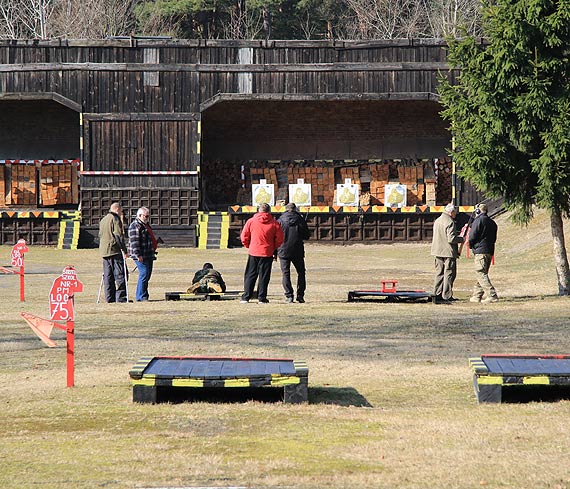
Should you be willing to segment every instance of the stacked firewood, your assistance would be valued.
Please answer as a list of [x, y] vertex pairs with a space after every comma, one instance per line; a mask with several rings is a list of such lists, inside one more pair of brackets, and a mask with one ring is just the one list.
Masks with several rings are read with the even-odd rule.
[[79, 200], [77, 166], [69, 164], [49, 164], [47, 165], [42, 165], [40, 169], [40, 193], [42, 205], [49, 206], [53, 206], [59, 204], [77, 204]]
[[378, 162], [369, 165], [370, 175], [371, 173], [370, 192], [370, 203], [373, 205], [383, 205], [385, 198], [385, 185], [389, 183], [390, 177], [390, 162]]
[[451, 201], [452, 197], [452, 162], [450, 158], [438, 159], [434, 164], [436, 176], [436, 199], [437, 205], [445, 205]]
[[352, 184], [360, 185], [360, 171], [358, 166], [351, 166], [347, 167], [339, 167], [339, 174], [341, 182], [339, 182], [344, 184], [347, 179], [350, 179]]
[[[238, 196], [243, 184], [245, 187], [245, 174], [242, 182], [241, 166], [229, 161], [216, 159], [207, 161], [202, 165], [206, 191], [210, 199], [214, 202], [221, 202], [232, 203], [239, 202]], [[246, 195], [251, 196], [251, 192], [249, 189]]]
[[289, 184], [297, 183], [298, 179], [303, 179], [304, 183], [311, 184], [312, 200], [312, 205], [332, 205], [334, 202], [334, 191], [335, 185], [334, 168], [330, 163], [321, 161], [295, 161], [289, 163], [287, 174]]
[[4, 165], [0, 165], [0, 207], [2, 207], [6, 205], [6, 188], [5, 171], [5, 167]]
[[10, 166], [11, 179], [10, 180], [10, 192], [6, 197], [6, 204], [37, 206], [36, 175], [36, 168], [35, 164], [14, 164]]
[[408, 206], [419, 205], [424, 202], [424, 196], [425, 186], [423, 181], [424, 177], [424, 173], [423, 164], [414, 161], [412, 162], [406, 162], [406, 164], [401, 163], [398, 167], [398, 173], [399, 183], [406, 185], [407, 203]]

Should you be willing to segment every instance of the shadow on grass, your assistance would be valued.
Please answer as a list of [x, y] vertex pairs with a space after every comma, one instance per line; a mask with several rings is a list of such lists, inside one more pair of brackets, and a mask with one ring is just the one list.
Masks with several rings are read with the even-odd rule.
[[[163, 387], [158, 387], [157, 394], [157, 402], [177, 404], [188, 402], [203, 402], [217, 404], [241, 403], [252, 401], [267, 403], [277, 403], [283, 401], [283, 388], [271, 387], [216, 388], [199, 388], [179, 387], [175, 388]], [[350, 387], [343, 388], [333, 387], [313, 387], [308, 389], [308, 404], [326, 404], [343, 406], [372, 407], [370, 403], [355, 389]]]
[[351, 387], [313, 387], [309, 389], [309, 404], [327, 404], [343, 406], [366, 407], [374, 407], [357, 390]]

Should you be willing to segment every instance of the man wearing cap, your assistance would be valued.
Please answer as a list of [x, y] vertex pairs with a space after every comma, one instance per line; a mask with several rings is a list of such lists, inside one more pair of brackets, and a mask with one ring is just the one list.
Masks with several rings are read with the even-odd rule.
[[[499, 301], [496, 291], [489, 278], [488, 274], [494, 253], [497, 234], [497, 225], [488, 215], [487, 204], [482, 203], [477, 205], [475, 210], [476, 216], [470, 229], [469, 234], [469, 245], [474, 254], [475, 270], [477, 276], [477, 280], [474, 286], [473, 294], [469, 301], [474, 302], [490, 303]], [[488, 294], [483, 300], [484, 293]]]
[[453, 299], [453, 285], [456, 275], [456, 261], [459, 256], [458, 246], [463, 240], [456, 229], [455, 218], [457, 211], [454, 205], [451, 203], [446, 206], [444, 211], [439, 218], [435, 220], [433, 228], [433, 236], [431, 250], [431, 255], [434, 256], [435, 267], [434, 294], [433, 302], [436, 304], [450, 304]]

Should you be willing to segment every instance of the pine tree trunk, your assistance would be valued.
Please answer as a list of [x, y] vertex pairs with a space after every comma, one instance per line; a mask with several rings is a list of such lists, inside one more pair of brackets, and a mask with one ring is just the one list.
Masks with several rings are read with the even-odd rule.
[[560, 209], [552, 210], [550, 215], [551, 221], [551, 230], [553, 238], [554, 256], [558, 282], [559, 295], [570, 295], [570, 270], [565, 245], [563, 223]]

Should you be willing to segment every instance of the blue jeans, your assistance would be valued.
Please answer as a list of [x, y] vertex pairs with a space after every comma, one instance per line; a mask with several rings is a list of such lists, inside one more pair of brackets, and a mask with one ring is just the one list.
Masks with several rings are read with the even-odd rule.
[[135, 263], [138, 270], [139, 274], [136, 291], [136, 301], [144, 301], [148, 300], [149, 296], [148, 291], [148, 284], [152, 274], [153, 266], [153, 260], [144, 260], [142, 263], [135, 259]]

